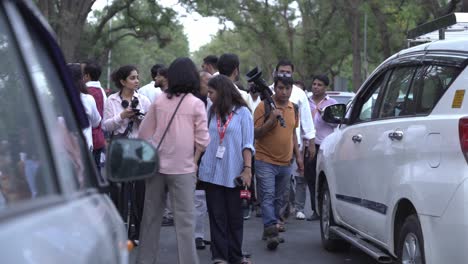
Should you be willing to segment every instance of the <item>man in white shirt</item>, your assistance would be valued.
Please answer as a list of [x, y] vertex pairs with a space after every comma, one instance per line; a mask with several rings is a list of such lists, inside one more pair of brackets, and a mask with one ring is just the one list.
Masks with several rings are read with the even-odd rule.
[[159, 68], [164, 68], [164, 65], [160, 64], [156, 64], [154, 65], [153, 65], [150, 71], [151, 73], [152, 81], [144, 86], [140, 88], [139, 87], [138, 93], [146, 96], [150, 101], [152, 103], [158, 95], [162, 93], [161, 89], [158, 87], [161, 87], [155, 83]]
[[219, 74], [225, 75], [226, 76], [232, 81], [246, 103], [250, 110], [253, 111], [253, 107], [252, 102], [249, 98], [250, 97], [248, 93], [244, 91], [239, 89], [235, 83], [239, 77], [239, 66], [240, 64], [238, 56], [235, 54], [226, 53], [222, 55], [221, 56], [218, 60], [217, 67], [218, 65]]
[[208, 55], [203, 59], [202, 70], [207, 72], [214, 76], [218, 74], [219, 74], [217, 65], [218, 61], [218, 57], [215, 55]]

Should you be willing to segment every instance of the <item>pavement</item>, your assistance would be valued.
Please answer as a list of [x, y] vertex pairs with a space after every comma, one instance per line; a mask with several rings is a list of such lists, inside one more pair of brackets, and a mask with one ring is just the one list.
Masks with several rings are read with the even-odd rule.
[[[321, 243], [319, 222], [315, 221], [297, 220], [293, 217], [287, 220], [286, 225], [286, 232], [280, 234], [285, 239], [285, 243], [279, 245], [276, 251], [271, 251], [266, 248], [266, 244], [261, 239], [263, 228], [261, 218], [256, 217], [252, 213], [252, 217], [244, 222], [244, 241], [243, 245], [244, 251], [251, 253], [251, 261], [255, 264], [287, 264], [291, 263], [304, 264], [309, 264], [313, 263], [322, 264], [377, 264], [378, 262], [369, 257], [357, 249], [352, 247], [349, 251], [338, 253], [329, 253], [323, 249]], [[160, 250], [158, 264], [177, 264], [177, 248], [175, 238], [175, 231], [173, 226], [161, 228]], [[206, 264], [211, 263], [211, 255], [208, 245], [205, 250], [198, 250], [199, 259], [201, 264]], [[135, 263], [135, 257], [138, 247], [130, 253], [131, 263]], [[206, 232], [205, 239], [210, 240], [208, 222], [208, 218], [206, 221]], [[310, 215], [310, 209], [306, 211], [306, 215]], [[306, 208], [311, 208], [307, 204]]]

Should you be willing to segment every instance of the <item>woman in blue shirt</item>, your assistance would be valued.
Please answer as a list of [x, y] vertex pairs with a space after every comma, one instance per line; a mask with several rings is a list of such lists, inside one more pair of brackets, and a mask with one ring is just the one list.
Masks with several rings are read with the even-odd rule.
[[206, 150], [201, 162], [199, 170], [199, 179], [204, 183], [210, 224], [212, 260], [216, 263], [247, 263], [242, 258], [243, 220], [243, 212], [241, 204], [240, 192], [242, 186], [236, 186], [235, 179], [240, 177], [243, 186], [251, 186], [251, 162], [254, 151], [254, 130], [252, 116], [245, 102], [230, 79], [222, 75], [217, 75], [208, 82], [208, 95], [213, 104], [208, 111], [208, 124], [211, 141]]

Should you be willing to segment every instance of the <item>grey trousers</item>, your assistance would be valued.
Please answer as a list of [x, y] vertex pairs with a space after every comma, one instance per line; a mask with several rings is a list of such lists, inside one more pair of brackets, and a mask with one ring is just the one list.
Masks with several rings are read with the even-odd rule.
[[205, 238], [205, 221], [208, 215], [207, 208], [205, 191], [203, 190], [196, 190], [195, 193], [195, 207], [196, 211], [195, 226], [195, 231], [194, 238]]
[[151, 178], [146, 180], [146, 190], [144, 208], [140, 234], [140, 244], [136, 263], [141, 264], [153, 264], [157, 263], [161, 223], [165, 206], [165, 185], [168, 185], [169, 197], [173, 210], [178, 252], [178, 264], [199, 264], [199, 259], [195, 248], [194, 233], [194, 220], [195, 216], [194, 201], [194, 195], [196, 179], [195, 173], [176, 175], [157, 174]]

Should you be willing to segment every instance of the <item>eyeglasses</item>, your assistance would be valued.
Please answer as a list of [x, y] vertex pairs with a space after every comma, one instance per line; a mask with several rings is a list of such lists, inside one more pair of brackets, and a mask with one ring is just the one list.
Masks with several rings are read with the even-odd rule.
[[292, 78], [292, 73], [286, 72], [279, 72], [275, 75], [278, 77], [280, 77], [284, 78], [284, 77], [288, 78]]

